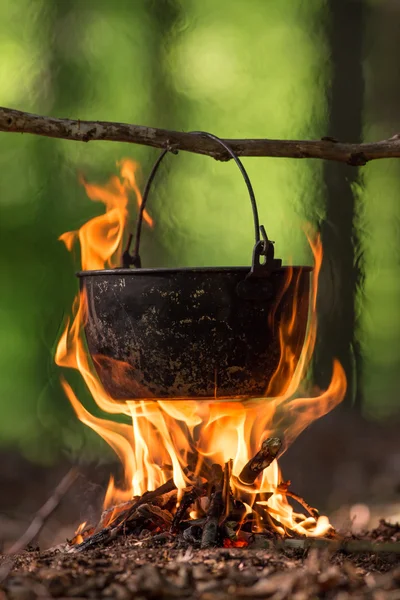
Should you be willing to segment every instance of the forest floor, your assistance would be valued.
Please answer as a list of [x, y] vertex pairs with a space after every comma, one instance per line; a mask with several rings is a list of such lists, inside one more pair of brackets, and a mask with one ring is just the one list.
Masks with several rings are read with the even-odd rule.
[[[351, 598], [370, 598], [374, 600], [400, 600], [400, 553], [382, 552], [360, 552], [352, 554], [312, 548], [276, 548], [272, 542], [264, 548], [221, 548], [198, 550], [190, 546], [175, 548], [173, 542], [164, 542], [159, 546], [130, 536], [122, 536], [105, 546], [101, 546], [78, 553], [65, 551], [69, 546], [62, 546], [42, 552], [32, 549], [15, 557], [1, 556], [0, 575], [0, 600], [33, 600], [37, 598], [113, 598], [117, 600], [140, 599], [179, 599], [217, 600], [261, 598], [305, 600], [311, 598], [334, 598], [340, 600]], [[375, 543], [400, 542], [400, 526], [381, 523], [378, 529], [363, 536], [361, 540]]]
[[[79, 466], [81, 475], [35, 539], [40, 546], [13, 557], [5, 554], [27, 529], [36, 512], [48, 499], [70, 464], [64, 463], [50, 467], [33, 465], [15, 452], [1, 452], [0, 457], [0, 600], [30, 600], [49, 598], [62, 598], [169, 599], [221, 600], [255, 598], [307, 600], [313, 598], [400, 600], [400, 552], [339, 552], [333, 547], [322, 548], [276, 546], [272, 541], [263, 547], [200, 549], [175, 545], [165, 539], [160, 546], [128, 535], [79, 553], [68, 553], [64, 540], [70, 538], [80, 521], [95, 522], [101, 511], [102, 501], [111, 468], [109, 464]], [[371, 515], [364, 525], [372, 529], [367, 535], [352, 536], [351, 541], [400, 544], [400, 527], [381, 524], [374, 531], [380, 516], [394, 522], [400, 519], [400, 457], [398, 441], [398, 421], [385, 425], [370, 423], [347, 414], [332, 414], [314, 424], [308, 433], [300, 437], [293, 448], [282, 457], [283, 474], [292, 481], [296, 491], [329, 517], [335, 527], [349, 535], [354, 529], [352, 506]]]

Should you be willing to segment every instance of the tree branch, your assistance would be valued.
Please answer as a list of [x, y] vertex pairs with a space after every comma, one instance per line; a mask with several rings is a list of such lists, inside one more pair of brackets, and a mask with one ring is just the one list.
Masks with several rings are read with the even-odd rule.
[[[27, 133], [49, 137], [85, 142], [98, 140], [139, 144], [163, 149], [180, 150], [210, 156], [219, 160], [229, 160], [227, 153], [212, 140], [198, 134], [174, 131], [121, 123], [98, 121], [85, 121], [47, 117], [7, 108], [0, 107], [0, 132]], [[346, 163], [353, 166], [361, 166], [372, 160], [386, 158], [400, 158], [400, 133], [391, 138], [373, 143], [343, 143], [331, 138], [305, 141], [301, 140], [243, 139], [228, 139], [224, 140], [238, 156], [294, 158], [316, 158]]]
[[76, 480], [78, 476], [78, 470], [73, 466], [64, 477], [55, 489], [52, 495], [39, 510], [28, 528], [25, 532], [12, 546], [8, 551], [8, 554], [15, 554], [19, 553], [26, 548], [27, 545], [31, 543], [41, 530], [46, 522], [46, 521], [58, 506], [64, 496], [72, 485]]

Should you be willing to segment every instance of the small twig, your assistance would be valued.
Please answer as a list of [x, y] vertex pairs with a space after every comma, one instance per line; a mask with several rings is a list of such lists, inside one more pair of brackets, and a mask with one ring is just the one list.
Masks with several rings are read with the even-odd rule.
[[187, 511], [197, 499], [201, 495], [205, 493], [205, 489], [197, 487], [192, 487], [192, 488], [184, 492], [180, 503], [173, 518], [170, 531], [175, 534], [178, 530], [178, 528], [180, 523], [185, 516]]
[[[173, 152], [180, 150], [209, 156], [221, 160], [229, 160], [229, 155], [213, 140], [199, 134], [166, 130], [138, 125], [114, 122], [78, 120], [41, 116], [13, 109], [0, 107], [0, 131], [7, 132], [35, 134], [41, 136], [85, 142], [98, 140], [139, 144], [162, 149], [168, 148]], [[400, 157], [400, 134], [396, 134], [388, 139], [371, 143], [345, 143], [325, 137], [319, 140], [278, 140], [261, 138], [257, 139], [223, 139], [230, 146], [237, 156], [257, 156], [287, 158], [314, 158], [340, 162], [355, 166], [362, 166], [371, 160]]]
[[319, 514], [318, 510], [310, 505], [300, 496], [288, 490], [285, 494], [286, 496], [290, 497], [300, 504], [314, 519], [318, 519], [319, 518]]
[[[149, 503], [161, 496], [177, 489], [172, 478], [154, 490], [146, 492], [125, 510], [121, 511], [113, 522], [105, 527], [103, 527], [92, 535], [87, 537], [82, 543], [72, 547], [70, 552], [82, 552], [88, 548], [92, 548], [103, 543], [107, 543], [115, 538], [123, 528], [126, 522], [135, 518], [137, 510], [141, 506]], [[99, 522], [101, 527], [101, 519]]]
[[108, 519], [109, 515], [118, 514], [127, 510], [137, 501], [137, 499], [133, 498], [129, 500], [112, 506], [103, 510], [99, 522], [102, 523], [107, 519]]
[[127, 510], [121, 512], [118, 516], [115, 522], [113, 522], [113, 526], [120, 525], [124, 522], [130, 519], [131, 516], [135, 514], [136, 510], [142, 505], [147, 504], [160, 497], [176, 489], [175, 483], [172, 478], [154, 490], [145, 492], [141, 497], [132, 504], [130, 506]]
[[74, 466], [64, 477], [55, 489], [52, 495], [39, 510], [28, 528], [22, 536], [13, 545], [8, 551], [8, 554], [17, 554], [26, 548], [40, 532], [47, 520], [59, 504], [61, 500], [68, 490], [78, 477], [78, 471]]
[[148, 503], [159, 497], [176, 489], [176, 486], [172, 478], [154, 490], [145, 492], [129, 509], [129, 511], [133, 512], [142, 504]]
[[289, 489], [290, 482], [283, 482], [277, 487], [277, 492], [290, 497], [301, 505], [314, 519], [318, 519], [319, 513], [317, 509], [313, 507], [305, 500], [300, 496], [296, 494]]
[[175, 483], [172, 478], [154, 490], [145, 492], [142, 496], [138, 499], [126, 510], [121, 512], [117, 517], [110, 525], [110, 527], [117, 528], [121, 528], [123, 524], [132, 519], [135, 515], [138, 508], [145, 504], [150, 503], [160, 497], [176, 489]]
[[118, 534], [122, 527], [121, 523], [120, 525], [114, 528], [110, 526], [104, 528], [99, 531], [88, 537], [81, 543], [71, 547], [69, 550], [70, 553], [78, 553], [97, 546], [103, 544], [108, 544], [112, 540], [116, 538]]
[[374, 543], [367, 540], [340, 540], [321, 538], [307, 538], [305, 539], [287, 539], [278, 541], [275, 545], [279, 548], [307, 549], [316, 548], [324, 549], [325, 548], [331, 549], [332, 552], [341, 552], [349, 554], [369, 552], [372, 553], [389, 553], [400, 554], [400, 542], [390, 542]]
[[248, 486], [253, 485], [256, 479], [262, 472], [266, 468], [270, 465], [277, 456], [281, 448], [282, 444], [280, 438], [273, 437], [265, 440], [262, 444], [261, 448], [257, 453], [243, 468], [238, 478], [239, 482]]
[[223, 491], [223, 496], [225, 508], [225, 518], [227, 518], [230, 512], [231, 506], [230, 507], [231, 488], [230, 483], [232, 472], [233, 460], [231, 459], [225, 463], [224, 471], [223, 488], [222, 493]]

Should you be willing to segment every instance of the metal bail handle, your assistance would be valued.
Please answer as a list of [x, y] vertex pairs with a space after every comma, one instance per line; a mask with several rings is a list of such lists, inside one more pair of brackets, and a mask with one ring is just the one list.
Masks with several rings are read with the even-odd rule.
[[[274, 249], [273, 242], [268, 239], [264, 226], [259, 224], [259, 219], [257, 206], [253, 189], [249, 178], [243, 164], [226, 142], [214, 135], [206, 132], [197, 131], [191, 133], [204, 136], [209, 138], [220, 144], [228, 153], [237, 165], [245, 181], [249, 194], [253, 215], [255, 239], [255, 245], [253, 249], [252, 267], [246, 279], [257, 279], [261, 277], [267, 277], [271, 271], [281, 266], [281, 259], [274, 259]], [[132, 265], [136, 268], [142, 268], [141, 259], [139, 253], [144, 210], [145, 210], [151, 186], [157, 171], [165, 155], [169, 152], [176, 154], [179, 152], [167, 148], [161, 152], [151, 171], [144, 190], [137, 221], [136, 228], [135, 242], [132, 256], [130, 253], [130, 246], [134, 235], [130, 234], [125, 252], [123, 254], [123, 267], [128, 268]]]

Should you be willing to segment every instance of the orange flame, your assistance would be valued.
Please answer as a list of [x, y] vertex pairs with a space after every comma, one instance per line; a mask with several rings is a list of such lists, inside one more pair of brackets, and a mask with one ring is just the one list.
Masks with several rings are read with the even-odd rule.
[[84, 540], [84, 531], [87, 524], [86, 520], [80, 524], [75, 532], [74, 536], [70, 543], [72, 544], [70, 545], [78, 544], [82, 543]]
[[[62, 378], [62, 384], [78, 418], [95, 431], [112, 447], [124, 467], [123, 481], [117, 485], [112, 477], [104, 501], [105, 508], [117, 507], [108, 513], [107, 524], [118, 514], [118, 504], [156, 488], [172, 476], [179, 491], [188, 485], [187, 468], [190, 456], [197, 455], [198, 462], [190, 466], [199, 474], [203, 461], [222, 464], [233, 458], [231, 484], [234, 495], [253, 506], [257, 494], [261, 494], [257, 507], [267, 506], [275, 521], [274, 525], [281, 534], [289, 530], [309, 536], [323, 535], [331, 528], [326, 517], [313, 518], [294, 512], [280, 484], [281, 476], [276, 460], [266, 469], [253, 486], [244, 486], [238, 479], [241, 469], [258, 450], [263, 440], [272, 435], [279, 435], [284, 441], [285, 450], [310, 423], [333, 409], [344, 397], [346, 386], [344, 371], [336, 360], [331, 382], [325, 393], [311, 392], [306, 376], [315, 344], [317, 327], [316, 304], [318, 277], [322, 259], [322, 246], [319, 238], [309, 234], [308, 238], [314, 257], [315, 265], [312, 282], [309, 324], [302, 354], [296, 366], [295, 353], [291, 343], [298, 308], [295, 300], [282, 317], [279, 332], [281, 358], [266, 395], [274, 389], [274, 396], [246, 402], [212, 402], [148, 400], [117, 402], [111, 398], [100, 383], [90, 362], [85, 347], [83, 328], [87, 312], [85, 295], [80, 293], [73, 304], [73, 319], [68, 321], [57, 347], [55, 360], [58, 365], [78, 370], [97, 405], [105, 413], [124, 416], [127, 422], [119, 423], [92, 415], [77, 398], [70, 385]], [[104, 202], [106, 213], [88, 221], [78, 231], [65, 233], [60, 237], [70, 251], [75, 241], [80, 243], [82, 270], [111, 268], [120, 264], [122, 243], [127, 220], [129, 193], [134, 192], [139, 208], [143, 200], [136, 182], [138, 165], [130, 159], [119, 162], [120, 177], [114, 176], [103, 186], [82, 181], [89, 199]], [[293, 284], [294, 270], [288, 269], [287, 286]], [[143, 217], [148, 225], [154, 224], [146, 210]], [[226, 544], [246, 544], [239, 541]]]

